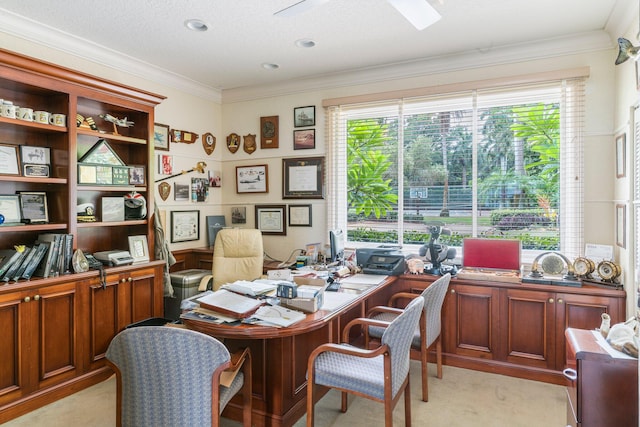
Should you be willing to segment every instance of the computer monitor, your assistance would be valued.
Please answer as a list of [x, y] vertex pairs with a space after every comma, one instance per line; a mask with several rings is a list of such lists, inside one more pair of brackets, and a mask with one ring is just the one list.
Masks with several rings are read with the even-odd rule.
[[345, 237], [343, 231], [339, 229], [329, 230], [330, 250], [330, 262], [342, 262], [344, 259]]

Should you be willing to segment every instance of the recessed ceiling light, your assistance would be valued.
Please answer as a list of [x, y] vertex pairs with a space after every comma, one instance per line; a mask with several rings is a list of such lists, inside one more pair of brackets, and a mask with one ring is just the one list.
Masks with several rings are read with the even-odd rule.
[[193, 31], [199, 32], [203, 32], [208, 30], [208, 25], [204, 22], [198, 19], [189, 19], [184, 22], [185, 26], [189, 29]]
[[315, 46], [317, 44], [311, 39], [307, 38], [303, 38], [303, 39], [296, 40], [295, 44], [297, 47], [304, 48], [310, 48]]
[[262, 63], [261, 65], [264, 69], [271, 70], [275, 70], [279, 68], [279, 65], [274, 63]]

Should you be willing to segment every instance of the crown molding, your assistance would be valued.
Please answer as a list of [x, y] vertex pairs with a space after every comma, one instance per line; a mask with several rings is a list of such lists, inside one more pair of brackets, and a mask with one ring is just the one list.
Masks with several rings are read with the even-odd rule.
[[60, 51], [93, 63], [177, 89], [193, 95], [219, 103], [222, 101], [221, 92], [217, 89], [206, 86], [177, 74], [169, 72], [165, 70], [103, 46], [31, 20], [4, 10], [0, 15], [0, 32], [20, 38], [55, 51]]
[[278, 84], [231, 89], [222, 91], [223, 104], [245, 101], [332, 88], [374, 83], [485, 67], [564, 56], [610, 49], [614, 47], [610, 35], [604, 31], [596, 31], [560, 38], [542, 40], [480, 50], [471, 51], [426, 59], [366, 68], [302, 79], [291, 80]]

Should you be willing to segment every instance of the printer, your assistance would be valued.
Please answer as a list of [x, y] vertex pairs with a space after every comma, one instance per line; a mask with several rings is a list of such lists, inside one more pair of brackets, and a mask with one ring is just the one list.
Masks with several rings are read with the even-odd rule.
[[404, 274], [405, 269], [405, 257], [400, 251], [398, 246], [391, 247], [385, 246], [380, 246], [375, 248], [360, 248], [356, 249], [356, 262], [365, 274], [396, 275]]

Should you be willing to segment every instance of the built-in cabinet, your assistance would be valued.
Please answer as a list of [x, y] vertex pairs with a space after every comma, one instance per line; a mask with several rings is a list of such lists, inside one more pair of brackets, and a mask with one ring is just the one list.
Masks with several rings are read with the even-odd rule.
[[[561, 372], [565, 365], [565, 345], [564, 332], [567, 327], [594, 329], [600, 325], [602, 312], [607, 312], [611, 317], [612, 324], [624, 321], [625, 291], [584, 286], [579, 288], [573, 287], [463, 280], [453, 278], [442, 310], [443, 322], [442, 331], [444, 364], [499, 373], [560, 384], [565, 384]], [[420, 292], [437, 277], [425, 275], [417, 276], [407, 275], [402, 277], [398, 285], [400, 289]]]
[[[27, 147], [17, 173], [0, 172], [0, 195], [14, 195], [20, 192], [45, 192], [47, 202], [47, 222], [0, 225], [0, 249], [9, 249], [16, 245], [33, 245], [41, 233], [60, 233], [73, 235], [73, 248], [89, 252], [129, 249], [128, 236], [141, 234], [147, 238], [149, 253], [154, 254], [153, 220], [149, 216], [130, 220], [102, 221], [102, 197], [122, 198], [133, 191], [142, 194], [149, 207], [153, 206], [154, 149], [152, 141], [154, 128], [154, 108], [164, 97], [6, 51], [0, 49], [0, 99], [11, 101], [14, 105], [65, 116], [60, 123], [40, 122], [0, 116], [0, 142], [5, 148], [3, 154], [22, 151], [20, 147]], [[107, 268], [105, 280], [95, 271], [7, 282], [0, 289], [0, 423], [58, 399], [111, 376], [103, 359], [111, 338], [129, 324], [163, 314], [163, 261], [152, 261], [141, 265]], [[100, 141], [104, 139], [125, 166], [144, 167], [144, 178], [135, 180], [121, 180], [104, 184], [78, 178], [79, 159]], [[21, 166], [36, 162], [30, 156], [49, 152], [48, 172], [27, 173]], [[97, 221], [78, 222], [78, 204], [93, 204]], [[131, 122], [130, 126], [114, 126], [109, 116]]]

